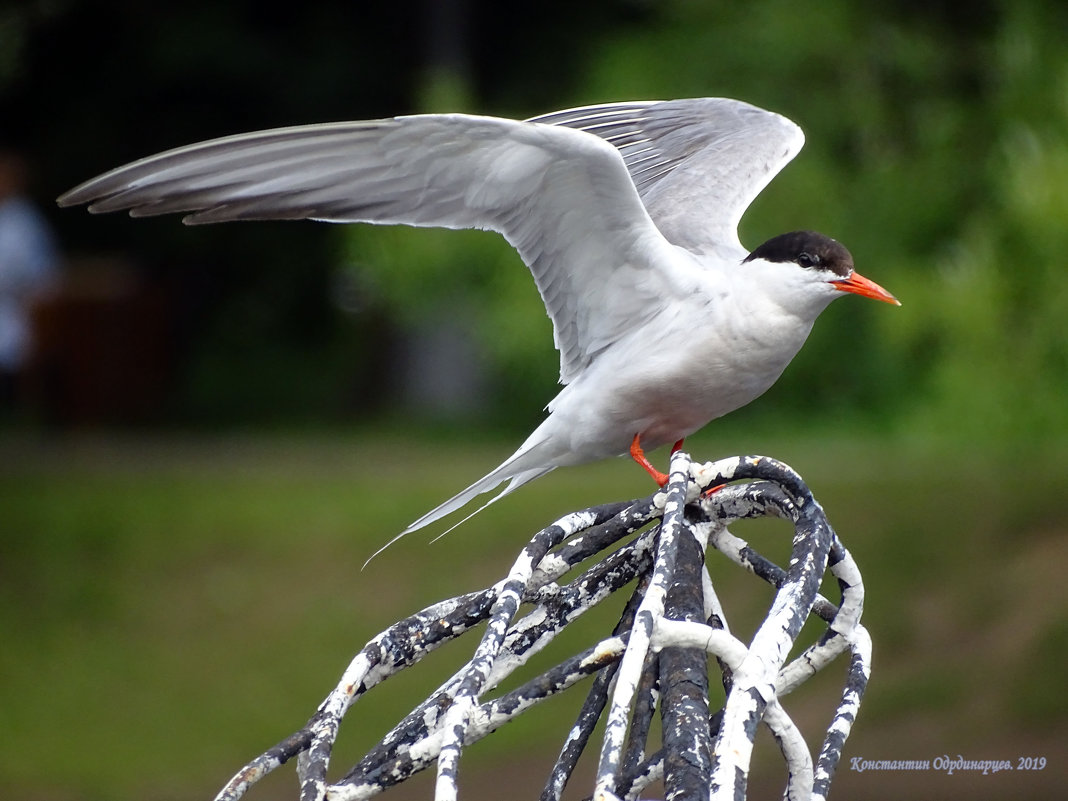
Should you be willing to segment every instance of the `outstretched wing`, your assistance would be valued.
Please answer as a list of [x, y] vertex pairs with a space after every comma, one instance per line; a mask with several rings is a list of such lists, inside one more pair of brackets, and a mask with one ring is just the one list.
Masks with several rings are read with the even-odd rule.
[[568, 128], [478, 116], [451, 114], [292, 127], [222, 138], [172, 150], [123, 166], [78, 186], [58, 199], [61, 206], [88, 202], [91, 212], [128, 210], [133, 217], [185, 212], [188, 224], [237, 220], [309, 218], [328, 221], [490, 229], [505, 235], [531, 270], [554, 325], [554, 338], [561, 355], [561, 381], [567, 383], [625, 331], [648, 318], [665, 302], [665, 275], [677, 262], [676, 254], [650, 220], [618, 151], [597, 137]]
[[595, 134], [614, 145], [620, 152], [651, 218], [669, 241], [696, 253], [721, 254], [741, 248], [736, 231], [743, 212], [777, 173], [799, 152], [805, 140], [801, 129], [785, 117], [740, 101], [723, 98], [705, 98], [659, 102], [626, 102], [579, 108], [535, 117], [534, 122], [565, 126]]

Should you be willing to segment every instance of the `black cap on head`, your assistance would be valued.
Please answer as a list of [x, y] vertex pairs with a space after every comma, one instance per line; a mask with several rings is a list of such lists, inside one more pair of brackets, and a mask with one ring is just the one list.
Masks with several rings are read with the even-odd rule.
[[853, 260], [849, 251], [837, 241], [820, 233], [809, 231], [796, 231], [771, 238], [750, 253], [742, 263], [757, 259], [781, 263], [793, 262], [804, 268], [828, 270], [844, 278], [848, 277], [854, 270]]

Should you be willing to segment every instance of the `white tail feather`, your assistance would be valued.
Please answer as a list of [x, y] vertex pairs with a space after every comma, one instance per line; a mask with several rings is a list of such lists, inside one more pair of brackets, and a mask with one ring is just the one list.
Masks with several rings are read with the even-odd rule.
[[[503, 490], [479, 507], [432, 539], [431, 543], [436, 542], [459, 526], [466, 522], [498, 500], [524, 484], [554, 469], [550, 467], [525, 472], [511, 478], [508, 484]], [[410, 526], [409, 531], [414, 530]]]
[[493, 503], [524, 484], [553, 470], [556, 465], [538, 466], [524, 469], [523, 464], [537, 449], [537, 445], [528, 448], [526, 443], [519, 451], [494, 470], [454, 496], [428, 512], [419, 518], [377, 550], [366, 560], [363, 567], [393, 544], [406, 535], [424, 527], [460, 509], [480, 494], [491, 491], [505, 481], [509, 482], [503, 490], [487, 502], [436, 537], [435, 541], [471, 518]]

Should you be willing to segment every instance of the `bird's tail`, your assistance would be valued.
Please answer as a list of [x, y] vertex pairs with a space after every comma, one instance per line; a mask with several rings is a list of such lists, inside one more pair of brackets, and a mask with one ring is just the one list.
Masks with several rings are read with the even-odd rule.
[[371, 555], [364, 566], [403, 536], [420, 529], [462, 508], [477, 496], [490, 491], [507, 481], [507, 485], [495, 496], [449, 528], [438, 537], [443, 536], [493, 503], [524, 484], [549, 472], [557, 466], [552, 463], [546, 464], [537, 454], [539, 442], [530, 447], [529, 441], [511, 457], [488, 474], [454, 496], [423, 515]]

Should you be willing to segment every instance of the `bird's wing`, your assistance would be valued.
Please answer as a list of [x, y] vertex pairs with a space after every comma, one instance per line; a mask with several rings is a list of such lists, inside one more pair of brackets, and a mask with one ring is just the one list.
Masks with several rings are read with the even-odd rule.
[[561, 355], [561, 382], [569, 382], [606, 346], [649, 317], [666, 301], [664, 284], [679, 255], [651, 222], [618, 151], [597, 137], [567, 128], [479, 116], [450, 114], [292, 127], [221, 138], [168, 151], [118, 168], [78, 186], [58, 199], [62, 206], [89, 202], [92, 213], [126, 210], [134, 217], [180, 212], [187, 223], [264, 219], [300, 219], [494, 230], [503, 234], [531, 269], [554, 326], [555, 343]]
[[574, 128], [596, 134], [613, 144], [620, 152], [651, 218], [669, 241], [695, 253], [713, 254], [740, 249], [737, 227], [744, 211], [776, 174], [800, 151], [805, 139], [799, 127], [785, 117], [740, 101], [723, 98], [705, 98], [659, 102], [625, 102], [578, 108], [535, 117], [532, 121]]

